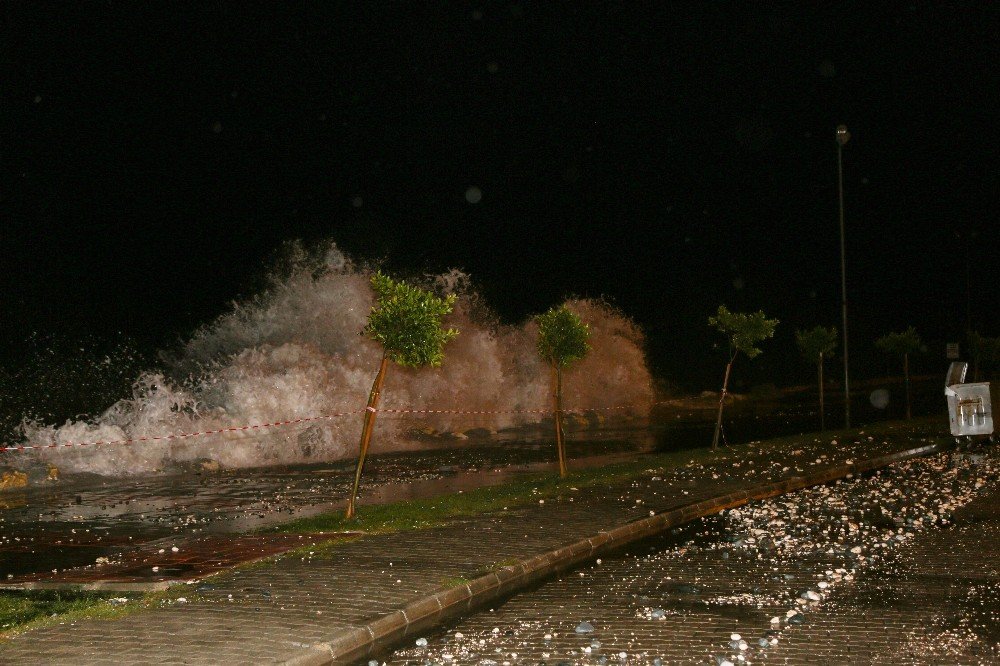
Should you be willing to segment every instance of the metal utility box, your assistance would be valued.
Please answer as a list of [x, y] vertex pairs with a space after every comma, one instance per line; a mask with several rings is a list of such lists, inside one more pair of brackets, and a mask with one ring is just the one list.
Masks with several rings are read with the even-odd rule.
[[948, 400], [951, 435], [957, 436], [992, 435], [994, 431], [991, 406], [989, 382], [971, 383], [964, 383], [968, 363], [960, 362], [953, 362], [950, 367], [946, 381], [945, 394]]

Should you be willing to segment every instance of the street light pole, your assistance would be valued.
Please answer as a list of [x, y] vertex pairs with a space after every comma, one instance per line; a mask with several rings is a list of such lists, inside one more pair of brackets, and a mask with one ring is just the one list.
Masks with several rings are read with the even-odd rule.
[[848, 354], [847, 303], [846, 280], [845, 226], [844, 221], [843, 179], [842, 158], [842, 148], [851, 137], [845, 125], [841, 124], [836, 129], [837, 149], [840, 238], [841, 262], [842, 296], [843, 359], [844, 372], [845, 412], [845, 428], [850, 428], [850, 400]]

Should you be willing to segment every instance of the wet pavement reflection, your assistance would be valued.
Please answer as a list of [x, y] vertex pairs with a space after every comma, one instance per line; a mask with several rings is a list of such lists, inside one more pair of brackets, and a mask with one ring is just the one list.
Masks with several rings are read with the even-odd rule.
[[[133, 478], [77, 477], [1, 495], [0, 513], [0, 585], [16, 586], [24, 582], [91, 582], [97, 580], [167, 580], [208, 573], [229, 564], [272, 554], [299, 544], [275, 535], [256, 535], [234, 540], [235, 535], [342, 507], [354, 475], [354, 460], [330, 463], [237, 470], [201, 470], [179, 475]], [[523, 437], [504, 441], [453, 444], [450, 448], [374, 455], [366, 465], [360, 503], [383, 503], [432, 496], [496, 484], [527, 474], [551, 471], [552, 446], [543, 437]], [[590, 467], [630, 459], [656, 447], [647, 427], [577, 433], [567, 452], [577, 467]], [[161, 555], [173, 548], [184, 551], [189, 559], [181, 565], [161, 567], [159, 571], [128, 564], [143, 561], [147, 550]], [[198, 565], [191, 565], [192, 551], [217, 552], [227, 541], [249, 548], [240, 555], [240, 547], [222, 548], [228, 555], [212, 566], [197, 558]]]
[[389, 664], [475, 664], [482, 666], [525, 663], [563, 665], [714, 663], [721, 666], [767, 661], [787, 663], [894, 663], [905, 648], [906, 663], [994, 663], [1000, 652], [996, 637], [997, 599], [983, 594], [990, 577], [971, 577], [948, 567], [948, 558], [982, 560], [983, 535], [996, 539], [996, 514], [989, 496], [1000, 465], [1000, 455], [989, 449], [976, 453], [951, 453], [899, 463], [879, 472], [754, 503], [699, 520], [570, 573], [460, 621], [444, 631], [410, 639], [409, 646], [384, 659]]
[[[292, 546], [276, 536], [246, 536], [246, 532], [340, 508], [344, 504], [354, 473], [354, 460], [267, 468], [225, 470], [195, 467], [182, 474], [128, 478], [81, 476], [32, 485], [21, 491], [0, 492], [0, 585], [103, 581], [168, 581], [196, 577], [239, 562], [272, 554]], [[360, 504], [422, 498], [501, 483], [528, 474], [552, 471], [554, 447], [544, 426], [500, 432], [488, 438], [411, 443], [415, 450], [371, 456], [365, 467]], [[650, 452], [704, 447], [711, 437], [711, 411], [667, 411], [655, 415], [652, 423], [610, 421], [599, 428], [572, 429], [567, 444], [572, 467], [593, 467], [636, 458]], [[757, 405], [727, 419], [726, 431], [734, 442], [811, 430], [816, 417], [809, 404]], [[155, 572], [141, 565], [151, 553], [162, 555], [177, 547], [187, 555]], [[224, 547], [227, 538], [240, 547]], [[243, 533], [242, 542], [230, 538]]]

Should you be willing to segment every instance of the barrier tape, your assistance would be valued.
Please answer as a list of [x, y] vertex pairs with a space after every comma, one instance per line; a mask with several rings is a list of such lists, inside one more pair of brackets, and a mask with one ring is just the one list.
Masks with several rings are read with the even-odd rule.
[[[69, 442], [33, 445], [1, 446], [0, 452], [21, 452], [36, 450], [104, 445], [128, 445], [136, 443], [177, 440], [203, 436], [236, 432], [241, 432], [300, 424], [343, 417], [366, 412], [393, 414], [460, 414], [483, 415], [516, 414], [550, 414], [555, 410], [549, 409], [500, 410], [401, 409], [394, 408], [382, 409], [366, 408], [326, 415], [240, 426], [236, 426], [196, 432], [146, 437], [140, 437], [117, 440], [82, 442]], [[560, 410], [565, 412], [603, 411], [633, 409], [640, 405], [622, 405], [609, 407], [573, 408]], [[650, 406], [668, 403], [670, 401], [650, 402]]]
[[183, 433], [159, 436], [141, 437], [118, 440], [83, 442], [70, 442], [36, 445], [0, 446], [0, 452], [37, 450], [57, 448], [120, 444], [128, 445], [136, 443], [175, 440], [233, 432], [239, 432], [292, 425], [347, 416], [359, 413], [364, 410], [354, 410], [346, 412], [314, 417], [310, 417], [250, 425], [236, 426], [190, 433]]

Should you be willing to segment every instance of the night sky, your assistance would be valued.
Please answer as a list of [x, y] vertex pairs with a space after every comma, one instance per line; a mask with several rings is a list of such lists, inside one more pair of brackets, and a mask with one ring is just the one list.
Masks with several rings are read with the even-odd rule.
[[[990, 2], [850, 3], [491, 3], [4, 3], [0, 8], [0, 257], [1, 359], [17, 359], [30, 332], [135, 339], [145, 350], [169, 346], [258, 289], [285, 241], [333, 239], [356, 258], [381, 260], [391, 273], [464, 269], [505, 321], [515, 322], [573, 295], [605, 296], [644, 327], [655, 372], [689, 389], [717, 388], [724, 361], [705, 320], [723, 302], [733, 309], [763, 309], [783, 322], [764, 355], [745, 367], [742, 381], [771, 381], [780, 385], [810, 381], [813, 370], [799, 361], [792, 342], [794, 328], [841, 324], [835, 127], [845, 122], [853, 136], [843, 151], [851, 350], [858, 376], [885, 373], [871, 346], [875, 336], [913, 324], [930, 347], [917, 369], [944, 374], [943, 342], [961, 340], [968, 324], [986, 334], [1000, 334], [995, 218], [998, 200], [997, 119], [998, 9]], [[482, 191], [479, 203], [466, 201], [471, 186]]]

